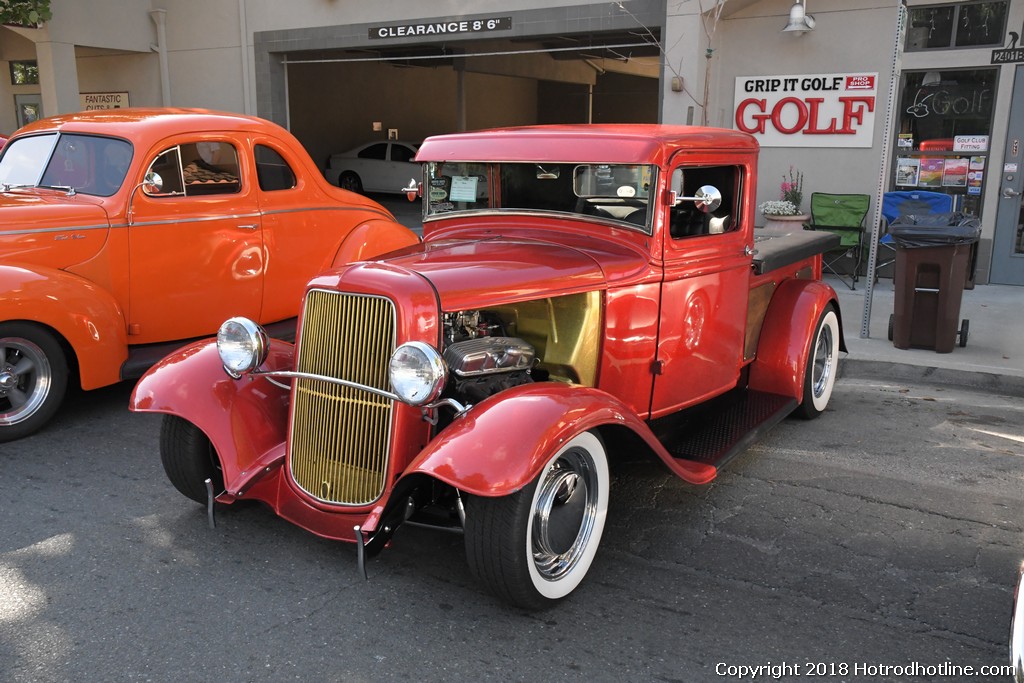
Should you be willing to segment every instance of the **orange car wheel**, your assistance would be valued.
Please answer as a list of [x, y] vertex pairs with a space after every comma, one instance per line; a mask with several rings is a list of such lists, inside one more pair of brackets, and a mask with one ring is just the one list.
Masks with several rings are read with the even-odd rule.
[[0, 442], [21, 438], [35, 432], [55, 415], [66, 393], [68, 374], [67, 360], [60, 344], [52, 333], [37, 324], [21, 322], [0, 323]]

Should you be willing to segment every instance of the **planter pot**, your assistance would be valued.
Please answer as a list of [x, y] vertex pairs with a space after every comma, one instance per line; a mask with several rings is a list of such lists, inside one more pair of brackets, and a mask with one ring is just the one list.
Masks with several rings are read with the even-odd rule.
[[798, 214], [794, 215], [763, 215], [765, 221], [763, 227], [767, 229], [783, 230], [790, 231], [802, 228], [802, 224], [809, 221], [810, 216], [806, 214]]

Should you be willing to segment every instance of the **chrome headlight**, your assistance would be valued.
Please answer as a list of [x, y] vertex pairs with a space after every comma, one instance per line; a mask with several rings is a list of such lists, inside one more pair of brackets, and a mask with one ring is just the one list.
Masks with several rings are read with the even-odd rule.
[[256, 323], [244, 317], [234, 317], [224, 322], [218, 331], [217, 338], [217, 348], [222, 363], [227, 374], [236, 379], [255, 370], [265, 361], [268, 350], [268, 337], [265, 331]]
[[389, 367], [391, 385], [397, 395], [403, 402], [416, 406], [427, 404], [437, 399], [443, 391], [447, 375], [447, 369], [441, 356], [436, 349], [422, 342], [409, 342], [398, 347], [392, 355]]

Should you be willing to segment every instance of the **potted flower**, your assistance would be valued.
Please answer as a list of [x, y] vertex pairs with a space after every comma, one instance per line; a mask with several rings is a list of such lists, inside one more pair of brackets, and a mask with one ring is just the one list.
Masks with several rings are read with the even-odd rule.
[[763, 202], [758, 208], [765, 218], [765, 228], [791, 228], [793, 223], [805, 223], [809, 218], [808, 214], [803, 214], [800, 209], [803, 197], [803, 173], [790, 166], [788, 177], [784, 175], [780, 188], [780, 199]]

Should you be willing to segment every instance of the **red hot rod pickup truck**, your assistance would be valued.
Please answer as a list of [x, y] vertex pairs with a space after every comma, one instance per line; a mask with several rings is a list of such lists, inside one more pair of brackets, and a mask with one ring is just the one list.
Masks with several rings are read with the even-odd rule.
[[170, 480], [184, 495], [209, 506], [251, 499], [265, 502], [280, 516], [322, 537], [356, 542], [361, 569], [405, 521], [463, 530], [470, 569], [500, 597], [524, 608], [542, 608], [572, 593], [591, 566], [602, 535], [610, 495], [608, 458], [624, 452], [651, 454], [688, 483], [705, 484], [752, 439], [790, 413], [815, 418], [829, 401], [844, 346], [836, 294], [821, 278], [821, 252], [835, 244], [834, 235], [800, 230], [787, 234], [753, 229], [758, 145], [750, 135], [726, 130], [648, 125], [528, 127], [432, 137], [423, 143], [416, 160], [424, 163], [422, 182], [408, 189], [423, 195], [424, 243], [324, 272], [307, 285], [295, 345], [271, 339], [248, 318], [226, 320], [215, 340], [201, 341], [160, 362], [138, 383], [131, 400], [132, 410], [164, 413], [160, 454]]

